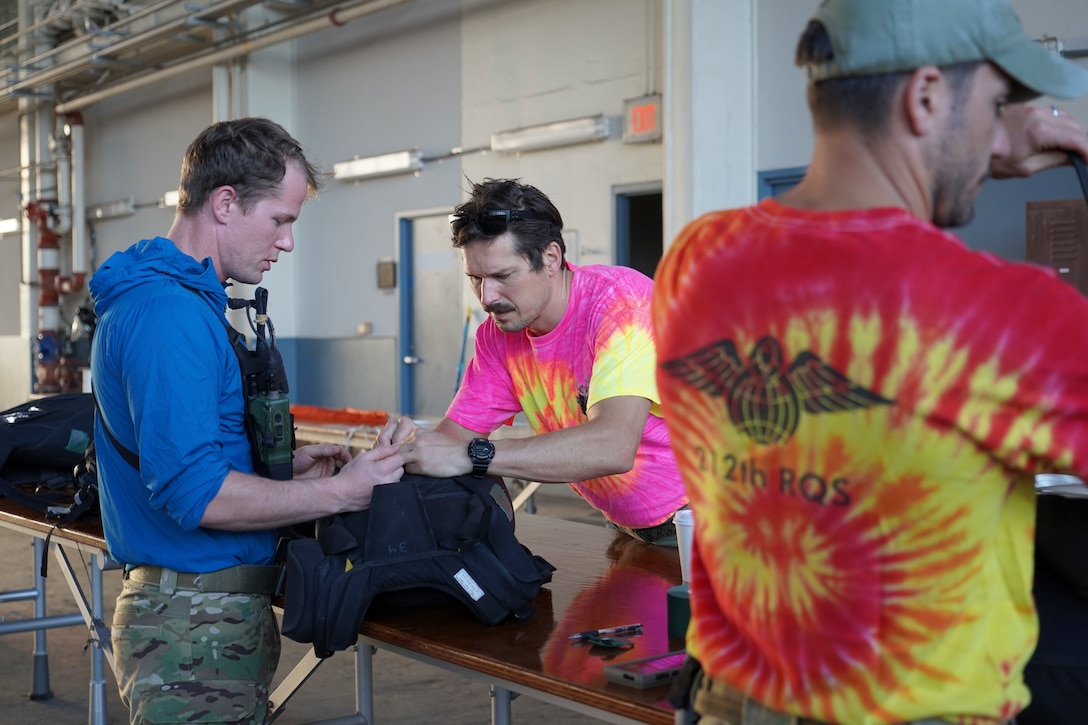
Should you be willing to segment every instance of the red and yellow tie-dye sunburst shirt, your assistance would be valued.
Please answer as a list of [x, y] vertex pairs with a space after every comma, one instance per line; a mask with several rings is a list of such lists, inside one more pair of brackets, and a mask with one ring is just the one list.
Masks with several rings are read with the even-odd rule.
[[474, 354], [463, 383], [446, 414], [449, 419], [472, 431], [491, 432], [523, 410], [533, 431], [539, 434], [570, 428], [587, 422], [586, 411], [599, 401], [616, 396], [638, 396], [650, 400], [652, 405], [632, 470], [626, 473], [569, 483], [572, 488], [613, 522], [630, 527], [649, 527], [665, 522], [687, 500], [661, 416], [655, 378], [655, 357], [650, 310], [652, 281], [637, 271], [623, 267], [570, 265], [573, 273], [567, 312], [557, 327], [546, 335], [501, 332], [489, 317], [477, 330]]
[[1051, 271], [971, 251], [956, 238], [898, 209], [804, 213], [768, 199], [753, 208], [707, 214], [686, 227], [656, 273], [654, 314], [659, 360], [658, 381], [671, 438], [696, 518], [689, 649], [709, 674], [777, 710], [841, 724], [894, 723], [932, 717], [963, 723], [997, 723], [1013, 717], [1029, 700], [1021, 673], [1036, 641], [1037, 627], [1031, 593], [1035, 501], [1032, 473], [1052, 469], [1088, 475], [1088, 301]]

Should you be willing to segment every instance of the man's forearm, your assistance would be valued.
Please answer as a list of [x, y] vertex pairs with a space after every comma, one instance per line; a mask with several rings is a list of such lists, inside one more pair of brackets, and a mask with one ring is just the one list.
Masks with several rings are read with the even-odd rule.
[[[496, 475], [549, 483], [568, 483], [627, 472], [633, 467], [651, 405], [649, 400], [633, 396], [624, 396], [605, 400], [591, 408], [587, 422], [564, 429], [520, 438], [491, 438], [497, 450], [487, 472]], [[484, 435], [445, 418], [429, 430], [404, 419], [386, 428], [379, 437], [379, 444], [402, 441], [407, 472], [442, 477], [469, 474], [473, 469], [468, 453], [468, 441]]]
[[237, 531], [269, 529], [317, 519], [347, 510], [347, 505], [330, 478], [280, 481], [262, 478], [255, 475], [232, 471], [227, 475], [219, 491], [206, 508], [201, 521], [201, 527]]
[[499, 475], [544, 482], [567, 483], [627, 472], [633, 466], [637, 444], [632, 449], [616, 440], [617, 436], [605, 426], [595, 426], [592, 421], [572, 428], [521, 438], [495, 440], [496, 454], [488, 471]]

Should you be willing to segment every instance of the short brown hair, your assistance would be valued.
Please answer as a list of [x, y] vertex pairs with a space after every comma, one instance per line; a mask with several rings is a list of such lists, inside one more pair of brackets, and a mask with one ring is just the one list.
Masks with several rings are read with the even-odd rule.
[[558, 210], [546, 195], [537, 188], [514, 179], [498, 179], [486, 178], [481, 182], [472, 184], [470, 199], [456, 208], [454, 216], [469, 220], [453, 237], [453, 247], [460, 248], [477, 241], [489, 240], [498, 235], [489, 235], [474, 220], [479, 213], [495, 210], [531, 210], [537, 218], [509, 220], [508, 229], [514, 236], [516, 252], [528, 260], [533, 271], [538, 271], [543, 268], [543, 252], [552, 241], [557, 242], [563, 255], [562, 268], [567, 268], [565, 257], [565, 244], [562, 236], [563, 220]]
[[185, 152], [180, 178], [178, 210], [187, 217], [195, 214], [206, 202], [214, 189], [224, 186], [233, 186], [243, 210], [248, 213], [259, 201], [275, 192], [285, 177], [288, 162], [296, 162], [306, 176], [309, 191], [308, 198], [312, 197], [324, 183], [324, 175], [307, 160], [299, 143], [278, 124], [266, 118], [249, 117], [215, 123], [200, 133]]

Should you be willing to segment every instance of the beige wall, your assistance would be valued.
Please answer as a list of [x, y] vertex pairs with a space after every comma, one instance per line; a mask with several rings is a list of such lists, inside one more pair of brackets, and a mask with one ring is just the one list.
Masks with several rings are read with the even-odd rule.
[[[727, 78], [694, 74], [696, 98], [719, 100], [724, 111], [753, 115], [750, 138], [730, 136], [729, 155], [753, 159], [741, 173], [806, 165], [812, 144], [801, 73], [792, 65], [793, 45], [818, 0], [460, 0], [440, 3], [420, 0], [387, 15], [326, 30], [298, 41], [292, 86], [279, 96], [274, 85], [263, 86], [262, 114], [280, 107], [313, 158], [328, 166], [346, 158], [416, 147], [434, 158], [417, 177], [394, 177], [351, 185], [332, 182], [297, 224], [299, 248], [294, 260], [280, 270], [293, 276], [287, 299], [275, 304], [292, 306], [280, 335], [349, 342], [335, 370], [363, 368], [352, 364], [359, 321], [371, 321], [381, 344], [364, 355], [394, 356], [399, 316], [397, 293], [375, 289], [375, 262], [395, 256], [395, 218], [399, 212], [456, 205], [467, 180], [510, 175], [537, 185], [556, 201], [572, 234], [572, 258], [582, 263], [614, 261], [613, 195], [616, 187], [664, 183], [665, 144], [624, 145], [618, 137], [623, 100], [665, 89], [665, 5], [719, 11], [718, 1], [751, 21], [750, 30], [729, 26], [721, 35], [735, 39], [751, 32], [752, 96], [723, 99]], [[133, 217], [96, 224], [97, 261], [143, 237], [166, 233], [173, 216], [154, 202], [176, 184], [181, 151], [213, 115], [213, 76], [210, 68], [86, 109], [88, 204], [133, 196], [141, 207]], [[14, 279], [23, 263], [18, 237], [0, 238], [0, 408], [23, 402], [29, 394], [30, 342], [19, 334], [20, 319], [35, 303], [37, 290]], [[510, 156], [480, 152], [495, 131], [602, 112], [614, 121], [614, 137], [601, 143]], [[1032, 36], [1056, 35], [1072, 48], [1088, 48], [1088, 17], [1083, 0], [1013, 0]], [[18, 118], [0, 116], [0, 170], [18, 165]], [[0, 178], [0, 218], [19, 212], [18, 183]], [[1088, 99], [1060, 104], [1088, 124]], [[739, 173], [724, 163], [715, 174]], [[397, 361], [378, 366], [384, 377]], [[365, 398], [343, 402], [366, 408]]]

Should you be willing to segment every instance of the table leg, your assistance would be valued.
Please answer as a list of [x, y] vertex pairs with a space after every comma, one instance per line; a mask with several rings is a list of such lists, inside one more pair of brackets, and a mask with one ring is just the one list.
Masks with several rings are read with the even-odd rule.
[[[50, 687], [47, 650], [46, 645], [46, 629], [37, 629], [35, 633], [35, 641], [33, 657], [33, 672], [32, 689], [29, 694], [30, 700], [44, 700], [49, 699], [53, 696]], [[45, 550], [45, 545], [43, 539], [33, 538], [33, 556], [32, 569], [34, 573], [34, 587], [37, 593], [34, 599], [34, 619], [44, 619], [46, 615], [45, 588], [45, 579], [41, 573], [41, 564]]]
[[92, 632], [92, 673], [89, 692], [91, 707], [89, 725], [106, 725], [108, 721], [105, 665], [108, 654], [112, 667], [112, 646], [108, 628], [104, 622], [103, 570], [109, 566], [110, 561], [106, 555], [99, 553], [92, 556], [90, 577], [92, 598], [91, 607], [92, 619], [90, 625]]
[[512, 503], [514, 510], [517, 511], [524, 505], [527, 513], [535, 513], [535, 501], [532, 497], [542, 484], [535, 481], [526, 481], [523, 489], [514, 499]]
[[[370, 725], [373, 721], [373, 679], [372, 658], [373, 648], [369, 645], [358, 645], [354, 646], [355, 656], [356, 686], [356, 712], [349, 715], [309, 722], [308, 725]], [[316, 655], [311, 648], [270, 696], [270, 706], [272, 710], [269, 722], [274, 722], [284, 711], [288, 701], [302, 686], [324, 660]]]
[[65, 547], [54, 542], [53, 552], [89, 632], [89, 641], [92, 646], [92, 672], [89, 684], [89, 708], [88, 725], [108, 725], [105, 671], [105, 664], [107, 656], [112, 666], [112, 647], [108, 628], [103, 621], [104, 612], [102, 571], [112, 565], [105, 552], [98, 552], [91, 555], [90, 578], [91, 596], [89, 602], [78, 579]]
[[492, 715], [492, 725], [511, 725], [512, 721], [511, 704], [512, 698], [511, 691], [507, 689], [492, 685], [490, 690]]
[[316, 721], [307, 725], [372, 725], [374, 721], [373, 717], [373, 666], [372, 662], [374, 649], [371, 645], [358, 643], [354, 646], [355, 658], [356, 688], [356, 712], [350, 715]]
[[274, 722], [283, 712], [289, 699], [293, 696], [324, 661], [322, 658], [318, 658], [311, 647], [307, 653], [292, 669], [277, 688], [269, 696], [269, 704], [270, 712], [269, 721]]
[[375, 650], [372, 646], [364, 643], [355, 645], [356, 685], [356, 698], [357, 712], [362, 715], [366, 723], [374, 723], [373, 682], [373, 657]]

